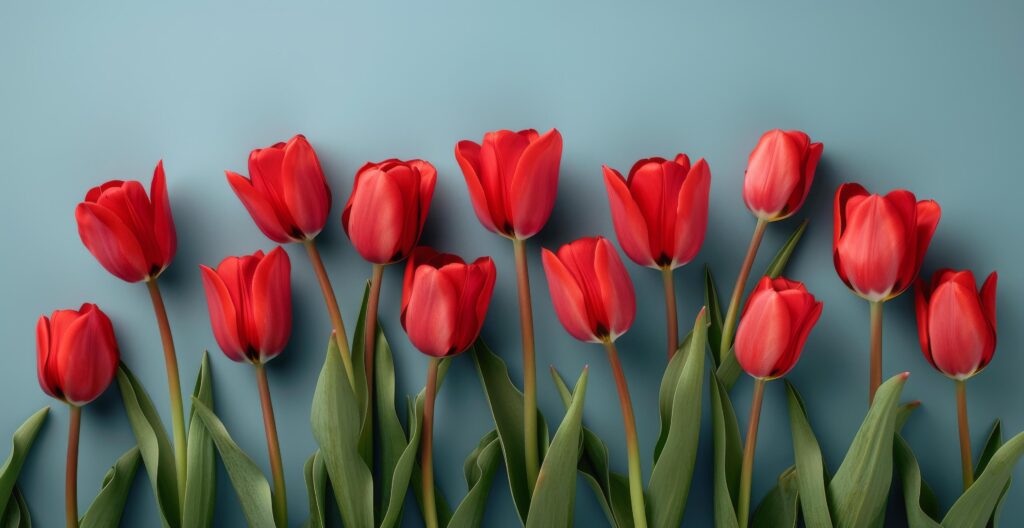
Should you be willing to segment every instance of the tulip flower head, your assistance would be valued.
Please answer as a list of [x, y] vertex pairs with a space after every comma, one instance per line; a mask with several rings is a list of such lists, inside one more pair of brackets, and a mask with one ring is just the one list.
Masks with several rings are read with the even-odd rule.
[[634, 320], [636, 309], [634, 290], [631, 280], [614, 246], [604, 237], [587, 237], [562, 246], [555, 254], [545, 248], [542, 252], [542, 260], [554, 308], [559, 319], [568, 332], [578, 340], [597, 343], [612, 342], [629, 329]]
[[128, 282], [137, 282], [156, 278], [170, 263], [176, 252], [176, 234], [168, 197], [162, 161], [156, 165], [148, 197], [141, 183], [137, 181], [112, 180], [89, 190], [84, 199], [76, 208], [75, 213], [79, 234], [83, 243], [104, 268], [117, 277]]
[[364, 259], [375, 264], [388, 264], [400, 261], [407, 257], [419, 240], [431, 201], [436, 179], [436, 170], [430, 163], [420, 160], [404, 161], [391, 159], [378, 163], [367, 163], [356, 174], [353, 191], [343, 211], [341, 223], [356, 249]]
[[673, 161], [658, 157], [636, 161], [625, 180], [619, 172], [607, 166], [602, 167], [616, 233], [622, 248], [630, 259], [642, 266], [673, 269], [689, 262], [696, 256], [703, 243], [707, 226], [710, 173], [707, 163], [702, 158], [692, 165], [686, 154], [678, 154]]
[[735, 344], [736, 358], [742, 368], [754, 378], [769, 380], [781, 377], [790, 371], [798, 360], [809, 333], [820, 317], [822, 306], [802, 283], [782, 278], [763, 277], [749, 297], [738, 326]]
[[835, 197], [833, 253], [835, 267], [841, 279], [855, 293], [869, 301], [876, 302], [891, 299], [906, 290], [916, 278], [941, 214], [940, 206], [932, 200], [917, 201], [915, 195], [905, 190], [895, 190], [884, 196], [870, 193], [859, 184], [847, 183], [840, 186]]
[[401, 307], [401, 323], [413, 345], [424, 354], [439, 358], [457, 355], [469, 348], [479, 336], [491, 299], [497, 271], [490, 257], [481, 257], [468, 265], [457, 255], [436, 252], [432, 248], [420, 246], [414, 249], [410, 255], [405, 271]]
[[225, 355], [237, 362], [249, 361], [255, 364], [261, 364], [277, 356], [285, 347], [290, 336], [292, 320], [291, 300], [290, 261], [288, 255], [280, 246], [265, 255], [261, 250], [247, 256], [225, 258], [215, 269], [200, 265], [214, 337]]
[[227, 180], [261, 231], [276, 243], [300, 242], [314, 238], [325, 226], [331, 204], [331, 194], [315, 151], [303, 135], [296, 135], [286, 143], [278, 143], [266, 148], [252, 150], [249, 159], [249, 178], [226, 170]]
[[41, 316], [37, 323], [36, 332], [38, 380], [43, 391], [50, 396], [76, 406], [84, 405], [96, 399], [112, 382], [119, 362], [119, 350], [110, 320], [96, 305], [85, 303], [77, 310], [56, 310], [49, 317]]
[[979, 291], [972, 272], [943, 269], [934, 273], [930, 285], [919, 279], [915, 291], [915, 302], [920, 342], [925, 357], [933, 367], [948, 377], [959, 380], [966, 379], [978, 373], [988, 365], [994, 354], [996, 343], [996, 289], [998, 277], [996, 272], [990, 274]]
[[464, 174], [473, 206], [480, 223], [490, 231], [509, 238], [526, 239], [540, 231], [550, 216], [557, 192], [558, 176], [562, 150], [562, 137], [555, 128], [541, 135], [531, 129], [517, 132], [503, 130], [486, 133], [481, 144], [466, 140], [460, 141], [455, 147], [455, 156]]
[[808, 135], [799, 131], [784, 131], [776, 129], [763, 134], [754, 150], [750, 154], [743, 187], [743, 198], [748, 209], [759, 219], [770, 222], [787, 218], [796, 212], [804, 203], [814, 178], [815, 171], [823, 151], [823, 143], [812, 143]]

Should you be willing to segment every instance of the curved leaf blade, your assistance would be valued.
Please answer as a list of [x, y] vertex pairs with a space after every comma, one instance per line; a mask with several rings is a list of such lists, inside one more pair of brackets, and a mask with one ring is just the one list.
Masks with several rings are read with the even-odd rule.
[[794, 231], [776, 254], [763, 274], [774, 279], [782, 275], [785, 268], [793, 254], [809, 223], [809, 219], [805, 219], [801, 223]]
[[140, 452], [138, 447], [134, 447], [118, 459], [104, 477], [99, 493], [87, 510], [80, 523], [80, 528], [104, 528], [119, 525], [127, 499], [136, 475], [140, 460]]
[[478, 446], [468, 457], [464, 465], [468, 491], [465, 497], [451, 516], [450, 521], [446, 524], [447, 528], [474, 528], [482, 526], [483, 517], [487, 498], [496, 472], [501, 460], [501, 447], [496, 430], [492, 430], [482, 438]]
[[894, 443], [894, 457], [897, 469], [899, 472], [908, 524], [910, 528], [940, 528], [941, 526], [935, 519], [938, 509], [937, 501], [934, 494], [924, 481], [917, 460], [909, 446], [901, 436], [897, 433]]
[[800, 498], [800, 508], [805, 522], [810, 528], [831, 527], [832, 523], [826, 491], [826, 471], [820, 447], [807, 418], [805, 405], [794, 385], [789, 380], [784, 380], [787, 393], [787, 401], [796, 470], [796, 481]]
[[1019, 433], [1000, 447], [991, 458], [982, 473], [954, 504], [943, 519], [942, 525], [950, 527], [985, 527], [1001, 499], [1003, 491], [1010, 479], [1015, 465], [1024, 453], [1024, 433]]
[[32, 445], [41, 427], [48, 415], [49, 407], [47, 406], [32, 414], [14, 433], [12, 437], [12, 447], [10, 455], [0, 469], [0, 518], [3, 518], [12, 497], [19, 474]]
[[[765, 497], [754, 513], [751, 523], [752, 528], [796, 528], [799, 517], [799, 493], [797, 479], [797, 470], [795, 466], [789, 466], [779, 477], [776, 485]], [[815, 526], [809, 523], [808, 526]]]
[[26, 502], [19, 488], [15, 486], [12, 491], [6, 505], [3, 516], [0, 519], [0, 525], [4, 528], [32, 528], [31, 516]]
[[318, 449], [314, 454], [309, 457], [304, 465], [304, 479], [306, 483], [309, 505], [310, 517], [304, 525], [309, 528], [324, 528], [327, 508], [326, 501], [326, 487], [327, 479], [326, 466]]
[[[195, 418], [195, 408], [189, 414], [187, 465], [186, 482], [183, 512], [183, 525], [190, 527], [207, 527], [212, 526], [216, 497], [216, 457], [213, 440], [204, 425]], [[197, 377], [192, 396], [200, 401], [209, 409], [213, 409], [213, 391], [208, 352], [204, 352], [199, 372]]]
[[710, 384], [714, 451], [714, 503], [715, 527], [720, 528], [739, 528], [736, 511], [742, 454], [743, 449], [737, 419], [726, 388], [713, 371]]

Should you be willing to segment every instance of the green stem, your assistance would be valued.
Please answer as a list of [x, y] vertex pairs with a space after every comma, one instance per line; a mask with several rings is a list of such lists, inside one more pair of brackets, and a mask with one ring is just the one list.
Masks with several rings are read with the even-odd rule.
[[335, 294], [318, 249], [313, 239], [303, 241], [318, 280], [332, 324], [334, 335], [350, 384], [355, 387], [354, 374], [347, 334]]
[[754, 459], [760, 415], [766, 381], [762, 379], [755, 380], [751, 410], [742, 463], [737, 517], [740, 528], [745, 528], [748, 524]]
[[965, 492], [973, 483], [974, 477], [970, 436], [967, 409], [966, 389], [965, 380], [955, 380], [958, 418], [960, 449], [961, 453], [963, 486]]
[[[732, 293], [723, 326], [721, 343], [719, 351], [720, 369], [726, 369], [738, 373], [738, 367], [732, 349], [732, 343], [736, 328], [736, 324], [743, 294], [759, 247], [768, 224], [765, 220], [758, 219], [755, 228]], [[735, 374], [730, 378], [735, 381]], [[728, 381], [730, 387], [733, 381]]]
[[870, 374], [869, 405], [873, 400], [874, 396], [878, 388], [882, 382], [882, 337], [883, 315], [883, 302], [879, 301], [869, 302], [870, 310], [871, 345], [870, 352]]
[[434, 410], [439, 360], [431, 356], [428, 371], [428, 376], [425, 391], [423, 425], [421, 441], [421, 460], [423, 511], [424, 521], [426, 528], [438, 528], [432, 459], [432, 448], [434, 416]]
[[276, 525], [281, 528], [287, 528], [287, 499], [284, 475], [275, 417], [264, 363], [256, 363], [255, 366], [269, 457], [274, 484], [273, 499], [273, 507]]
[[66, 528], [78, 528], [79, 524], [77, 501], [77, 473], [81, 415], [81, 407], [69, 404], [70, 416], [66, 466]]
[[668, 359], [671, 360], [675, 354], [678, 348], [678, 328], [676, 299], [673, 276], [673, 271], [669, 266], [661, 267], [664, 289], [666, 312]]
[[368, 444], [373, 450], [374, 415], [375, 403], [374, 382], [375, 347], [375, 338], [377, 333], [379, 302], [384, 265], [374, 264], [372, 268], [372, 273], [366, 315], [366, 323], [364, 329], [364, 357], [367, 394], [366, 427], [369, 437]]
[[635, 528], [646, 528], [647, 524], [638, 438], [630, 395], [615, 345], [612, 341], [606, 339], [604, 343], [612, 369], [620, 402], [624, 423], [628, 456], [629, 487], [634, 524]]
[[522, 345], [524, 388], [524, 441], [527, 481], [530, 492], [532, 493], [539, 473], [538, 437], [537, 428], [537, 411], [535, 346], [531, 298], [525, 240], [515, 238], [513, 242], [517, 277], [520, 323]]
[[162, 341], [171, 407], [177, 483], [178, 488], [179, 508], [183, 508], [187, 473], [187, 446], [182, 397], [181, 393], [179, 372], [174, 343], [166, 310], [156, 278], [146, 279], [146, 284], [150, 294]]

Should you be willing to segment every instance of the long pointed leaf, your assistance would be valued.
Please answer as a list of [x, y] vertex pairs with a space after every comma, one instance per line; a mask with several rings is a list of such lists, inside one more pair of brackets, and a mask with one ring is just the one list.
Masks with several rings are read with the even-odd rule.
[[[986, 467], [990, 459], [1003, 444], [1001, 422], [997, 419], [994, 424], [987, 439], [980, 456], [975, 471], [975, 478], [981, 475]], [[1003, 490], [998, 503], [988, 524], [988, 528], [994, 528], [998, 526], [1000, 513], [1008, 490], [1012, 482], [1012, 477], [1007, 483]]]
[[[377, 427], [380, 434], [379, 444], [380, 466], [378, 470], [380, 497], [380, 513], [377, 517], [383, 519], [389, 512], [394, 512], [385, 523], [382, 519], [381, 526], [388, 527], [397, 524], [400, 519], [401, 506], [404, 502], [418, 445], [418, 437], [407, 441], [406, 434], [402, 427], [396, 407], [395, 392], [395, 371], [392, 353], [381, 325], [379, 325], [375, 341], [375, 407]], [[413, 432], [414, 424], [409, 423], [410, 437], [414, 436]], [[414, 439], [416, 446], [408, 449]]]
[[[189, 527], [205, 527], [212, 526], [215, 505], [216, 489], [216, 458], [213, 441], [208, 431], [195, 417], [195, 410], [191, 409], [189, 417], [187, 467], [183, 517], [183, 525]], [[212, 380], [208, 353], [204, 352], [192, 396], [200, 401], [209, 409], [214, 410]]]
[[12, 437], [12, 450], [6, 461], [0, 469], [0, 519], [3, 517], [15, 487], [16, 482], [29, 451], [43, 423], [48, 415], [49, 407], [44, 407], [30, 416], [15, 432]]
[[364, 287], [360, 309], [352, 337], [352, 341], [350, 349], [352, 357], [352, 367], [355, 373], [355, 382], [352, 388], [359, 411], [359, 430], [358, 449], [367, 467], [372, 469], [374, 465], [373, 454], [373, 417], [369, 408], [371, 402], [368, 396], [368, 390], [365, 373], [365, 321], [368, 302], [370, 284], [368, 280]]
[[908, 524], [910, 528], [939, 528], [942, 526], [935, 520], [938, 508], [937, 501], [931, 490], [923, 480], [919, 465], [910, 447], [902, 437], [897, 434], [894, 442], [894, 456], [896, 467], [899, 472]]
[[806, 416], [806, 407], [794, 385], [787, 380], [784, 380], [787, 391], [787, 399], [794, 453], [797, 485], [799, 490], [800, 506], [805, 522], [809, 528], [832, 527], [826, 488], [826, 471], [820, 447]]
[[326, 466], [318, 449], [314, 454], [309, 457], [304, 466], [304, 478], [306, 483], [310, 514], [309, 518], [304, 526], [310, 528], [325, 528], [327, 506], [326, 501], [326, 489], [327, 477]]
[[32, 528], [31, 516], [26, 502], [19, 488], [15, 486], [12, 491], [5, 507], [3, 516], [0, 519], [0, 525], [4, 528]]
[[752, 528], [796, 528], [799, 517], [799, 495], [797, 479], [797, 470], [795, 466], [789, 466], [779, 477], [776, 485], [765, 497], [754, 513], [751, 522]]
[[981, 474], [976, 480], [953, 505], [942, 521], [943, 526], [954, 527], [985, 527], [1001, 499], [1003, 491], [1010, 479], [1015, 465], [1024, 453], [1024, 433], [1020, 433], [1001, 446], [991, 458]]
[[481, 527], [487, 498], [496, 472], [501, 460], [501, 447], [496, 430], [492, 430], [481, 440], [477, 448], [468, 456], [464, 467], [468, 489], [467, 493], [445, 526], [449, 528], [474, 528]]
[[86, 512], [80, 523], [80, 528], [105, 528], [119, 525], [127, 499], [136, 475], [140, 460], [140, 453], [138, 447], [134, 447], [118, 459], [105, 476], [98, 494]]
[[721, 359], [719, 355], [723, 330], [723, 319], [721, 306], [717, 289], [710, 267], [706, 265], [704, 269], [704, 297], [709, 321], [708, 336], [708, 342], [711, 349], [715, 365], [717, 367]]
[[738, 422], [726, 389], [713, 371], [710, 377], [711, 400], [714, 452], [714, 500], [715, 524], [716, 528], [738, 528], [739, 524], [736, 512], [736, 504], [743, 448], [741, 443]]

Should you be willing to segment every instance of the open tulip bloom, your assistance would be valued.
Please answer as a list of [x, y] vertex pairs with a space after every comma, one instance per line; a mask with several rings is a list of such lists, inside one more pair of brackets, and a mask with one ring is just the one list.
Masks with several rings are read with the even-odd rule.
[[689, 157], [679, 153], [672, 161], [657, 157], [636, 162], [625, 179], [618, 171], [607, 166], [602, 167], [616, 234], [620, 244], [627, 256], [639, 265], [661, 270], [665, 292], [668, 358], [672, 358], [678, 347], [678, 327], [673, 270], [692, 261], [702, 247], [707, 227], [710, 181], [710, 171], [704, 158], [691, 165]]
[[732, 348], [740, 302], [746, 287], [751, 269], [768, 224], [791, 216], [799, 210], [808, 195], [823, 148], [823, 143], [811, 141], [808, 135], [800, 131], [784, 131], [776, 129], [764, 133], [749, 157], [743, 185], [743, 199], [746, 206], [757, 219], [753, 235], [734, 286], [723, 324], [719, 355], [722, 359], [718, 374], [730, 386], [739, 371]]
[[36, 328], [37, 375], [41, 387], [46, 394], [68, 404], [70, 411], [70, 419], [66, 467], [66, 491], [65, 500], [67, 527], [78, 527], [77, 488], [77, 473], [79, 440], [81, 419], [81, 407], [95, 399], [106, 390], [113, 380], [119, 360], [119, 350], [110, 320], [96, 305], [86, 303], [78, 310], [56, 310], [50, 317], [40, 316]]
[[990, 274], [979, 291], [973, 274], [970, 270], [960, 271], [941, 269], [934, 274], [930, 284], [918, 279], [915, 291], [915, 302], [920, 342], [924, 356], [935, 369], [955, 381], [958, 413], [959, 437], [961, 450], [963, 485], [965, 490], [973, 484], [974, 477], [967, 410], [965, 381], [986, 367], [992, 359], [996, 345], [996, 291], [998, 276], [994, 271]]
[[931, 200], [918, 201], [912, 192], [904, 190], [895, 190], [884, 196], [870, 193], [858, 183], [844, 183], [836, 192], [834, 206], [834, 225], [833, 254], [836, 271], [845, 284], [856, 294], [869, 302], [871, 325], [870, 401], [882, 381], [882, 307], [884, 302], [899, 295], [913, 283], [919, 272], [923, 259], [940, 218], [941, 212], [939, 205]]
[[531, 299], [525, 241], [541, 230], [549, 218], [556, 198], [562, 149], [562, 136], [556, 128], [539, 135], [535, 129], [518, 131], [502, 130], [486, 133], [480, 144], [467, 140], [459, 141], [455, 148], [455, 157], [464, 175], [473, 208], [481, 224], [490, 231], [512, 240], [516, 265], [524, 379], [524, 446], [528, 487], [532, 493], [539, 471], [535, 345]]

